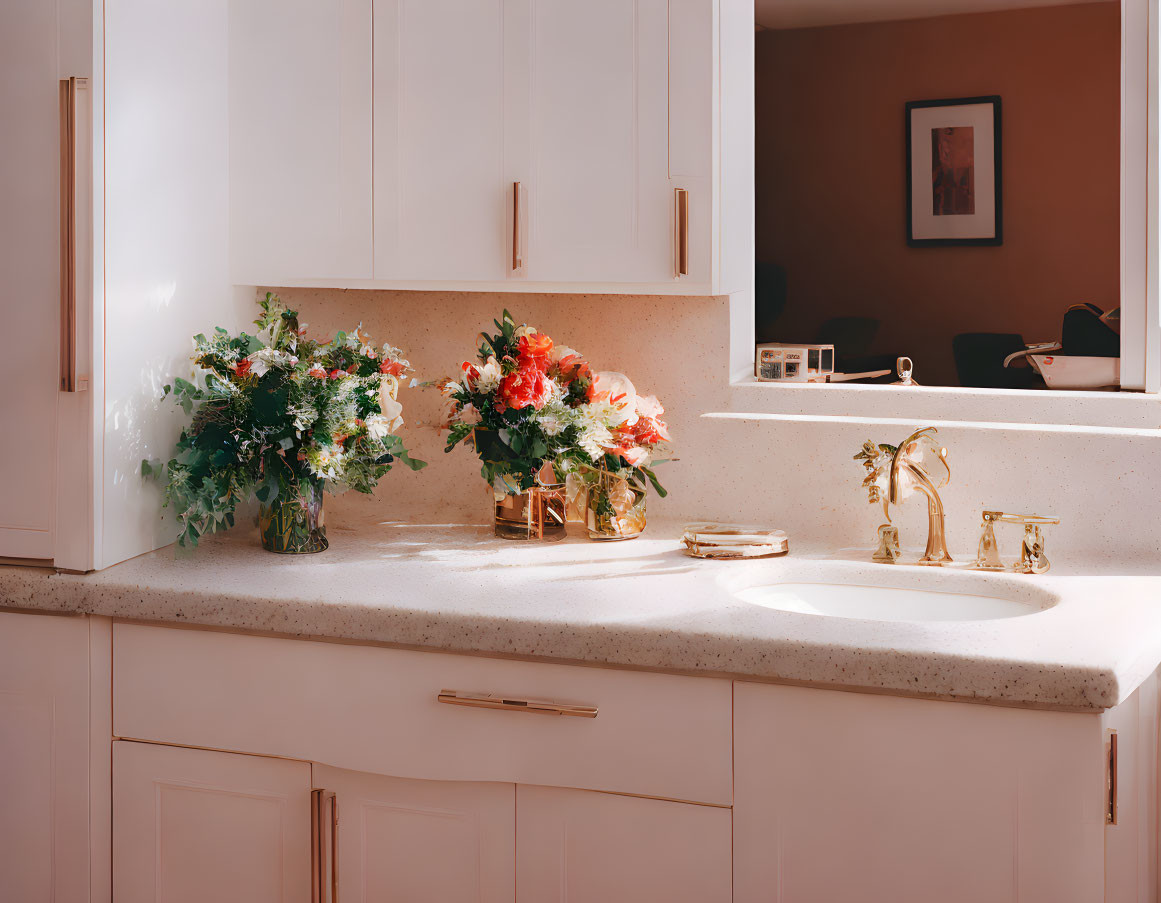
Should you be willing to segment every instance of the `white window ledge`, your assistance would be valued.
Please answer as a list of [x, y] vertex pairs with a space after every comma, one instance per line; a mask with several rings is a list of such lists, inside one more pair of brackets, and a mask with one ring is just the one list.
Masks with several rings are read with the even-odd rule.
[[759, 382], [751, 377], [733, 380], [730, 391], [730, 411], [735, 413], [785, 415], [797, 418], [845, 418], [870, 421], [899, 420], [920, 424], [932, 421], [952, 422], [1089, 427], [1136, 431], [1161, 429], [1161, 395], [1112, 391], [1011, 390], [947, 387]]

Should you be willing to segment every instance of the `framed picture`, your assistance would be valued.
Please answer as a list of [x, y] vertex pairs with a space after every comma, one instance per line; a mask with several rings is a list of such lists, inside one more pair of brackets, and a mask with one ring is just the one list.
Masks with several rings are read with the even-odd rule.
[[908, 244], [912, 246], [1002, 245], [1001, 99], [998, 95], [912, 102], [906, 103], [907, 203]]

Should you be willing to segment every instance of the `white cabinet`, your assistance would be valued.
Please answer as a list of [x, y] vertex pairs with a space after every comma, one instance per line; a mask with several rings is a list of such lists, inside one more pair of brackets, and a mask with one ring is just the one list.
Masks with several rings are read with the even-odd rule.
[[[79, 571], [107, 566], [172, 541], [173, 525], [161, 517], [161, 489], [139, 476], [142, 459], [168, 459], [180, 427], [175, 405], [159, 403], [162, 384], [189, 371], [190, 336], [215, 324], [236, 329], [252, 318], [252, 300], [234, 289], [229, 279], [229, 5], [228, 0], [106, 0], [63, 0], [55, 3], [0, 3], [0, 109], [7, 133], [23, 136], [0, 159], [0, 269], [6, 274], [0, 309], [6, 328], [0, 343], [0, 374], [18, 389], [0, 398], [0, 417], [20, 439], [3, 443], [0, 464], [11, 477], [0, 491], [0, 558], [32, 559]], [[71, 80], [71, 102], [60, 85]]]
[[89, 621], [80, 617], [58, 617], [0, 612], [0, 801], [0, 900], [24, 903], [90, 903], [89, 778], [90, 774], [89, 717]]
[[515, 850], [516, 828], [515, 787], [510, 784], [405, 780], [313, 765], [313, 785], [334, 793], [338, 806], [337, 874], [340, 899], [408, 901], [412, 903], [511, 903], [515, 894]]
[[231, 0], [229, 7], [229, 181], [232, 278], [239, 284], [275, 284], [288, 279], [358, 279], [372, 276], [372, 0]]
[[674, 279], [674, 192], [669, 177], [669, 45], [668, 0], [593, 0], [580, 4], [565, 0], [526, 0], [512, 5], [516, 25], [507, 64], [513, 69], [513, 110], [508, 141], [527, 190], [525, 268], [528, 281], [570, 284], [613, 282], [661, 283]]
[[505, 0], [374, 0], [374, 202], [375, 276], [377, 280], [432, 281], [501, 281], [507, 276], [506, 186], [513, 178], [512, 161], [505, 160]]
[[113, 745], [113, 897], [116, 903], [311, 903], [310, 767], [307, 763], [120, 741]]
[[731, 898], [731, 820], [730, 809], [581, 791], [519, 785], [517, 789], [517, 903], [635, 903], [646, 900], [670, 903], [728, 903]]
[[702, 294], [731, 288], [714, 265], [723, 202], [712, 174], [718, 137], [715, 21], [719, 0], [332, 0], [322, 3], [240, 0], [230, 6], [231, 271], [236, 283], [549, 291], [595, 290]]
[[735, 684], [735, 899], [739, 902], [812, 903], [822, 900], [890, 900], [894, 903], [966, 903], [1041, 900], [1057, 903], [1086, 903], [1104, 899], [1108, 744], [1099, 716], [1024, 710], [798, 688], [739, 683]]

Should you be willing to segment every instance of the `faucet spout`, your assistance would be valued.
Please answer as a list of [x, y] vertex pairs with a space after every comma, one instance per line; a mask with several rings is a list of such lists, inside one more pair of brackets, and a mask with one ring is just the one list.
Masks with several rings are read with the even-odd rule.
[[[902, 473], [908, 474], [914, 487], [928, 499], [928, 536], [925, 552], [919, 563], [925, 565], [941, 565], [953, 560], [947, 548], [946, 541], [944, 508], [935, 483], [922, 465], [908, 458], [906, 449], [926, 434], [936, 432], [931, 427], [914, 432], [896, 450], [891, 461], [888, 484], [888, 501], [895, 506], [902, 503]], [[946, 468], [946, 449], [940, 449], [940, 457]]]

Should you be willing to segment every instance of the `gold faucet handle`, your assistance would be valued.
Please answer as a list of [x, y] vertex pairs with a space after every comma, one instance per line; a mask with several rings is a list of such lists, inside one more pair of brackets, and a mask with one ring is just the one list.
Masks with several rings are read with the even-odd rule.
[[985, 510], [982, 516], [985, 523], [1000, 523], [1041, 526], [1046, 525], [1056, 525], [1060, 523], [1059, 517], [1048, 515], [1024, 514]]

